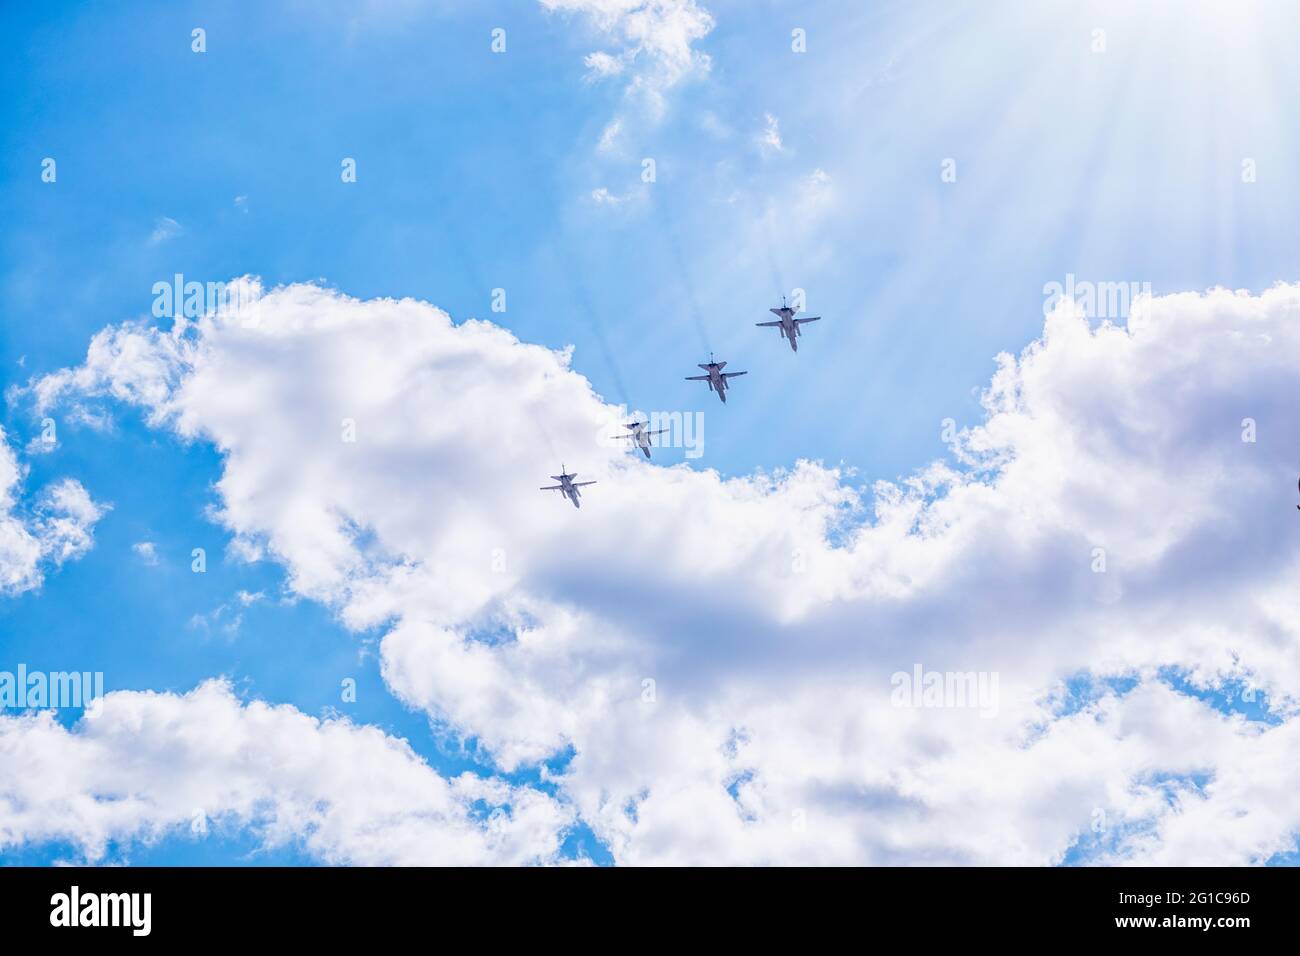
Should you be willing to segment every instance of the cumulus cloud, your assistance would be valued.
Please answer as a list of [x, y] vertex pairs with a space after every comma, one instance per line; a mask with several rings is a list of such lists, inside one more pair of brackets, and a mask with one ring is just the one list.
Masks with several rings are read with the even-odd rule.
[[70, 842], [88, 862], [103, 862], [111, 844], [156, 841], [166, 836], [192, 837], [247, 829], [257, 834], [265, 847], [295, 846], [331, 864], [390, 865], [528, 864], [553, 860], [573, 812], [544, 793], [467, 773], [449, 780], [437, 774], [402, 740], [340, 718], [319, 720], [290, 707], [239, 701], [226, 683], [212, 680], [187, 694], [116, 692], [106, 695], [100, 715], [67, 730], [47, 711], [0, 720], [0, 849], [38, 840]]
[[7, 441], [4, 430], [0, 428], [0, 595], [11, 595], [39, 587], [43, 579], [43, 569], [81, 557], [93, 545], [93, 527], [103, 515], [107, 506], [95, 503], [82, 485], [73, 479], [63, 479], [44, 489], [33, 506], [24, 513], [19, 507], [18, 497], [23, 477], [23, 470]]
[[[1212, 863], [1256, 862], [1293, 845], [1300, 809], [1287, 795], [1300, 771], [1279, 756], [1294, 747], [1300, 666], [1296, 645], [1294, 463], [1299, 436], [1290, 409], [1300, 362], [1300, 286], [1279, 286], [1258, 296], [1224, 291], [1139, 299], [1127, 327], [1092, 323], [1067, 301], [1049, 315], [1041, 337], [1017, 356], [1004, 355], [983, 398], [984, 420], [951, 436], [952, 455], [903, 480], [864, 487], [818, 462], [725, 480], [713, 471], [650, 463], [601, 441], [613, 411], [561, 353], [527, 344], [488, 322], [453, 323], [445, 313], [413, 299], [360, 301], [317, 286], [293, 285], [262, 297], [256, 324], [227, 313], [160, 329], [127, 324], [97, 334], [84, 365], [43, 378], [30, 388], [39, 406], [112, 400], [138, 405], [150, 422], [222, 450], [219, 519], [238, 541], [286, 566], [291, 590], [329, 605], [352, 628], [383, 626], [382, 669], [392, 692], [454, 731], [475, 736], [505, 770], [574, 750], [558, 786], [621, 862], [1054, 863], [1066, 858]], [[997, 706], [975, 710], [949, 698], [899, 700], [894, 683], [916, 666], [941, 675], [996, 675]], [[535, 490], [561, 461], [598, 482], [581, 512], [559, 507]], [[1236, 687], [1267, 703], [1250, 715], [1220, 703]]]

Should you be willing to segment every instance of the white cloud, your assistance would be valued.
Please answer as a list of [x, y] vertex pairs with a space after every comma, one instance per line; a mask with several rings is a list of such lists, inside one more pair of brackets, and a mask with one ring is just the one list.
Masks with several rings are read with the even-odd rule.
[[584, 59], [592, 77], [606, 77], [619, 75], [624, 72], [626, 65], [625, 59], [613, 56], [604, 52], [597, 51], [587, 55]]
[[613, 194], [609, 191], [607, 187], [599, 187], [591, 192], [591, 197], [593, 201], [599, 205], [605, 205], [616, 206], [621, 204], [625, 201], [626, 197]]
[[108, 508], [93, 501], [84, 487], [74, 479], [62, 479], [45, 490], [38, 500], [34, 525], [36, 533], [41, 542], [43, 554], [56, 564], [82, 557], [93, 545], [92, 529]]
[[50, 565], [57, 566], [84, 554], [93, 545], [92, 528], [107, 510], [107, 506], [95, 503], [81, 484], [72, 479], [62, 479], [43, 490], [28, 514], [20, 513], [18, 498], [24, 472], [8, 443], [4, 431], [0, 427], [0, 595], [12, 595], [39, 587], [43, 579], [43, 567]]
[[156, 546], [153, 542], [147, 541], [143, 541], [132, 544], [132, 549], [144, 564], [151, 566], [156, 566], [159, 562]]
[[244, 610], [264, 599], [264, 593], [238, 590], [232, 599], [224, 602], [205, 614], [193, 614], [189, 621], [189, 627], [207, 634], [218, 632], [228, 637], [233, 637], [239, 633], [242, 627]]
[[598, 149], [602, 152], [612, 152], [617, 146], [622, 130], [622, 120], [617, 118], [609, 123], [603, 131], [598, 144]]
[[148, 242], [153, 245], [161, 244], [180, 234], [184, 230], [177, 221], [169, 217], [164, 216], [157, 220]]
[[765, 113], [765, 127], [756, 138], [761, 151], [769, 153], [783, 151], [783, 145], [779, 129], [779, 121], [772, 113]]
[[[385, 680], [402, 699], [480, 741], [505, 769], [540, 760], [569, 745], [577, 752], [558, 784], [622, 862], [1055, 862], [1081, 837], [1093, 856], [1223, 864], [1255, 861], [1290, 846], [1300, 810], [1287, 795], [1300, 771], [1280, 756], [1294, 747], [1300, 674], [1293, 581], [1300, 555], [1283, 515], [1294, 517], [1296, 432], [1288, 424], [1300, 359], [1300, 286], [1280, 286], [1256, 297], [1222, 290], [1139, 301], [1131, 328], [1097, 327], [1063, 304], [1021, 356], [1004, 355], [984, 399], [985, 420], [956, 436], [953, 461], [931, 463], [906, 481], [856, 488], [838, 470], [803, 461], [787, 472], [738, 478], [642, 461], [599, 440], [612, 411], [560, 353], [526, 344], [486, 321], [454, 325], [443, 312], [413, 300], [359, 300], [302, 284], [265, 295], [255, 327], [231, 314], [178, 323], [171, 332], [127, 324], [97, 334], [84, 366], [41, 379], [32, 392], [42, 405], [107, 397], [142, 405], [153, 424], [211, 442], [224, 453], [219, 519], [240, 541], [288, 567], [291, 590], [330, 605], [350, 627], [386, 626], [381, 651]], [[920, 663], [928, 670], [998, 674], [998, 714], [890, 706], [891, 675]], [[1168, 685], [1169, 668], [1210, 690], [1249, 682], [1267, 694], [1274, 725], [1225, 715]], [[597, 482], [578, 513], [535, 491], [561, 461]], [[1080, 675], [1132, 675], [1135, 688], [1080, 698], [1061, 684]], [[1240, 440], [1244, 417], [1259, 423], [1257, 443]], [[356, 422], [356, 442], [341, 440], [342, 419]], [[1108, 822], [1101, 837], [1089, 830], [1099, 810]]]
[[318, 720], [290, 707], [237, 701], [228, 685], [213, 680], [186, 694], [117, 692], [106, 695], [100, 716], [66, 730], [47, 712], [0, 719], [0, 849], [34, 841], [69, 841], [91, 862], [104, 862], [110, 843], [153, 842], [168, 835], [199, 839], [206, 833], [252, 828], [267, 847], [298, 846], [327, 863], [370, 864], [513, 864], [553, 860], [573, 812], [542, 792], [468, 774], [447, 780], [434, 771], [403, 741], [341, 718]]
[[655, 117], [664, 112], [666, 93], [689, 76], [707, 72], [710, 66], [710, 58], [693, 47], [713, 29], [714, 21], [709, 12], [694, 0], [539, 0], [548, 11], [582, 14], [616, 47], [615, 52], [595, 51], [584, 60], [592, 77], [628, 76], [627, 95], [641, 101]]
[[12, 514], [15, 501], [15, 493], [22, 477], [16, 457], [7, 443], [0, 443], [0, 590], [8, 592], [26, 590], [39, 581], [37, 567], [42, 555], [39, 543], [22, 521]]

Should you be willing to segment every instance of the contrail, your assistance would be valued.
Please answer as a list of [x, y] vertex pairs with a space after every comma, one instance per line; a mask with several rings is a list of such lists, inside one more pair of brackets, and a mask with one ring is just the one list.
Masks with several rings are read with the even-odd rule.
[[671, 211], [665, 194], [660, 190], [656, 195], [655, 208], [660, 214], [663, 225], [661, 232], [666, 238], [676, 261], [678, 276], [683, 286], [690, 313], [705, 351], [712, 351], [709, 338], [684, 256], [681, 249], [675, 219]]

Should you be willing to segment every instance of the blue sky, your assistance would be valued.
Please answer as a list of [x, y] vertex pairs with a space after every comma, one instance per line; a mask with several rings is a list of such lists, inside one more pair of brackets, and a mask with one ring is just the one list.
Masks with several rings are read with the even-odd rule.
[[[1266, 81], [1255, 91], [1247, 71], [1218, 71], [1205, 35], [1175, 16], [1118, 19], [1103, 55], [1092, 54], [1088, 13], [1066, 16], [1067, 4], [982, 20], [943, 4], [814, 4], [797, 16], [767, 4], [725, 6], [707, 43], [712, 75], [619, 160], [593, 158], [593, 145], [623, 96], [619, 87], [585, 84], [582, 54], [591, 41], [578, 22], [521, 2], [498, 8], [452, 4], [304, 9], [276, 4], [219, 9], [169, 4], [127, 11], [52, 6], [7, 12], [10, 24], [3, 88], [17, 107], [5, 129], [7, 360], [71, 365], [95, 328], [146, 311], [158, 276], [258, 274], [271, 284], [320, 278], [357, 297], [416, 295], [460, 317], [491, 317], [491, 288], [508, 290], [506, 324], [527, 341], [576, 346], [577, 362], [603, 395], [647, 407], [686, 408], [698, 389], [680, 381], [705, 352], [693, 313], [698, 310], [711, 346], [769, 377], [783, 401], [753, 400], [712, 433], [709, 462], [730, 471], [777, 466], [810, 454], [892, 478], [939, 451], [936, 422], [949, 416], [968, 421], [997, 351], [1018, 349], [1038, 332], [1043, 283], [1074, 275], [1151, 283], [1154, 290], [1269, 287], [1295, 258], [1285, 124], [1273, 122], [1297, 67], [1275, 49], [1249, 50]], [[755, 204], [777, 199], [786, 182], [823, 167], [850, 198], [825, 242], [785, 242], [776, 228], [744, 268], [714, 271], [711, 252], [745, 223], [718, 211], [718, 176], [750, 187]], [[811, 308], [837, 323], [837, 348], [822, 347], [815, 384], [749, 326], [796, 283], [808, 289]], [[656, 156], [662, 175], [651, 206], [612, 220], [582, 201], [600, 185], [619, 193], [638, 182], [641, 154]], [[789, 154], [766, 159], [749, 147], [768, 113], [778, 117]], [[699, 111], [714, 111], [738, 132], [721, 146], [698, 129]], [[799, 20], [813, 39], [810, 55], [790, 57], [785, 23]], [[48, 154], [60, 159], [59, 189], [45, 189], [30, 166]], [[1257, 159], [1260, 181], [1240, 189], [1237, 153]], [[146, 241], [164, 216], [184, 231], [155, 247]], [[507, 54], [491, 55], [489, 31], [499, 22], [509, 27]], [[359, 160], [356, 189], [340, 189], [341, 157]], [[846, 379], [865, 393], [849, 410], [833, 401]], [[210, 50], [192, 54], [188, 30], [203, 22]], [[939, 162], [958, 159], [958, 184], [940, 182]]]
[[[711, 16], [686, 68], [644, 46], [617, 77], [593, 77], [588, 53], [635, 49], [625, 34], [577, 4], [429, 2], [8, 6], [0, 17], [0, 94], [7, 106], [0, 151], [1, 367], [7, 388], [83, 363], [89, 341], [104, 327], [149, 318], [153, 284], [177, 274], [204, 282], [258, 275], [266, 289], [312, 281], [360, 300], [412, 297], [445, 310], [454, 322], [489, 319], [527, 343], [572, 350], [572, 366], [609, 405], [705, 412], [706, 453], [689, 466], [729, 480], [820, 461], [862, 494], [951, 456], [940, 423], [977, 427], [998, 352], [1017, 353], [1044, 332], [1044, 283], [1080, 280], [1145, 284], [1158, 295], [1222, 287], [1260, 292], [1295, 277], [1297, 184], [1287, 98], [1300, 77], [1282, 38], [1295, 19], [1283, 4], [1204, 4], [1201, 16], [1180, 15], [1178, 4], [996, 4], [681, 1]], [[9, 394], [2, 425], [26, 472], [18, 508], [30, 510], [47, 484], [72, 476], [107, 509], [85, 554], [47, 572], [41, 586], [0, 599], [3, 658], [36, 669], [104, 670], [109, 689], [185, 693], [207, 678], [226, 676], [240, 695], [378, 727], [408, 743], [440, 775], [473, 772], [554, 793], [535, 759], [513, 768], [496, 762], [505, 738], [480, 752], [472, 719], [392, 688], [381, 671], [380, 642], [400, 613], [353, 627], [342, 618], [349, 599], [313, 600], [285, 569], [295, 558], [244, 563], [231, 557], [232, 525], [219, 519], [227, 452], [211, 439], [147, 421], [146, 409], [116, 403], [110, 427], [87, 427], [64, 407], [57, 452], [24, 452], [41, 427], [30, 394]], [[238, 831], [219, 838], [123, 836], [106, 857], [142, 863], [316, 862], [297, 841], [265, 849], [255, 836]], [[798, 286], [822, 321], [808, 329], [797, 356], [757, 320]], [[746, 371], [725, 408], [687, 376], [711, 352]], [[536, 476], [584, 466], [557, 428], [537, 419]], [[619, 838], [599, 839], [582, 813], [565, 831], [562, 857], [611, 862]], [[75, 858], [75, 840], [0, 849], [13, 863]], [[1128, 667], [1189, 668], [1192, 651], [1164, 651]], [[1213, 701], [1230, 679], [1220, 673], [1197, 693]], [[357, 702], [340, 703], [339, 680], [357, 679]], [[194, 547], [207, 549], [208, 572], [190, 573]], [[41, 182], [42, 158], [57, 160], [57, 183]], [[340, 162], [356, 159], [357, 183], [340, 182]], [[686, 462], [681, 449], [663, 448], [655, 464]], [[791, 52], [793, 28], [806, 30], [808, 53]], [[506, 29], [507, 52], [491, 52], [494, 27]], [[191, 52], [193, 28], [206, 30], [206, 53]], [[492, 312], [493, 289], [506, 290], [507, 311]], [[643, 158], [655, 159], [656, 181], [642, 182]], [[903, 618], [922, 628], [942, 608]], [[430, 420], [457, 411], [430, 405]]]

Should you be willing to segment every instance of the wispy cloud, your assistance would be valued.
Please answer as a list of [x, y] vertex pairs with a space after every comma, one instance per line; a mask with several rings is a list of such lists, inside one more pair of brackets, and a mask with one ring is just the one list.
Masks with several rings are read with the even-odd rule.
[[769, 112], [765, 114], [765, 125], [756, 138], [761, 150], [768, 153], [781, 152], [784, 148], [780, 133], [779, 122], [776, 116]]
[[163, 216], [158, 219], [149, 238], [149, 244], [156, 245], [168, 241], [183, 232], [183, 227], [174, 218]]
[[159, 558], [155, 544], [150, 541], [141, 541], [132, 545], [132, 549], [141, 561], [148, 566], [155, 566], [159, 564]]
[[666, 110], [666, 93], [689, 76], [705, 73], [710, 69], [710, 58], [693, 46], [714, 28], [713, 16], [695, 0], [540, 0], [543, 7], [552, 11], [582, 14], [613, 47], [608, 50], [599, 50], [587, 55], [585, 61], [592, 78], [626, 78], [625, 90], [629, 98], [640, 101], [654, 118]]
[[246, 590], [240, 590], [229, 600], [224, 602], [209, 612], [192, 616], [189, 623], [192, 628], [206, 632], [218, 631], [228, 637], [238, 634], [243, 624], [244, 610], [264, 600], [264, 594], [260, 592], [250, 592]]
[[588, 55], [583, 59], [589, 70], [589, 77], [594, 79], [615, 76], [622, 74], [626, 67], [626, 60], [602, 51], [597, 51]]
[[617, 147], [623, 128], [623, 119], [615, 118], [608, 123], [602, 132], [597, 148], [602, 152], [612, 152]]

